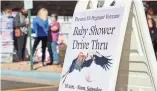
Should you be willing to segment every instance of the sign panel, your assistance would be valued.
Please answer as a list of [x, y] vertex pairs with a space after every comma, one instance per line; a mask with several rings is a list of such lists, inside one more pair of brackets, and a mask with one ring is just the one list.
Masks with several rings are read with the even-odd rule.
[[115, 69], [118, 70], [118, 65], [115, 63], [119, 63], [116, 61], [120, 61], [120, 59], [114, 59], [117, 58], [118, 44], [120, 40], [120, 36], [121, 30], [120, 30], [124, 12], [124, 8], [109, 8], [111, 9], [106, 9], [88, 10], [84, 12], [75, 13], [73, 17], [72, 26], [72, 30], [69, 37], [68, 42], [68, 46], [62, 72], [62, 78], [61, 76], [59, 91], [109, 91], [109, 88], [114, 84], [110, 82], [113, 78], [118, 76], [114, 74]]
[[12, 62], [13, 56], [12, 54], [6, 53], [7, 54], [3, 53], [2, 52], [1, 57], [0, 63], [7, 63]]
[[0, 23], [1, 21], [0, 29], [9, 29], [7, 30], [12, 29], [13, 29], [13, 19], [12, 18], [8, 18], [4, 16], [3, 16], [1, 17], [0, 18]]
[[28, 10], [26, 9], [32, 9], [33, 7], [33, 1], [31, 0], [24, 0], [24, 9]]
[[3, 15], [3, 16], [0, 17], [1, 26], [0, 27], [1, 31], [0, 29], [0, 41], [1, 39], [0, 44], [1, 48], [0, 46], [1, 50], [0, 53], [1, 57], [0, 58], [0, 62], [11, 62], [12, 61], [13, 47], [14, 47], [13, 44], [13, 19], [11, 18], [9, 18]]
[[13, 53], [13, 41], [1, 41], [0, 44], [1, 42], [1, 46], [2, 50], [1, 53], [11, 53], [9, 54]]
[[13, 19], [12, 18], [8, 18], [4, 16], [0, 17], [1, 26], [0, 27], [1, 31], [0, 32], [0, 38], [2, 41], [9, 40], [13, 40]]
[[8, 41], [13, 40], [13, 29], [2, 29], [1, 33], [0, 38], [2, 41]]

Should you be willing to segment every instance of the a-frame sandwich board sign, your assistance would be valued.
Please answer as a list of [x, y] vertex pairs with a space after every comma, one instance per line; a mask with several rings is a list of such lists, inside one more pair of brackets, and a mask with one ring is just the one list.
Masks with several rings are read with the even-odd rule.
[[[126, 57], [122, 62], [122, 57], [121, 60], [120, 67], [118, 76], [118, 80], [116, 90], [120, 90], [124, 91], [128, 90], [132, 90], [134, 91], [134, 89], [142, 91], [151, 91], [155, 89], [156, 87], [156, 71], [155, 71], [157, 63], [156, 64], [156, 59], [154, 58], [154, 54], [152, 50], [152, 46], [150, 42], [150, 38], [147, 25], [145, 19], [144, 11], [143, 7], [142, 2], [141, 0], [134, 0], [134, 6], [131, 8], [134, 10], [133, 15], [132, 26], [133, 28], [131, 38], [130, 48], [130, 52], [129, 61], [126, 61]], [[116, 1], [115, 6], [123, 6], [129, 0], [113, 0]], [[109, 6], [113, 1], [111, 0], [105, 0], [104, 8], [105, 7], [111, 7]], [[128, 40], [127, 43], [128, 44], [129, 44]], [[123, 54], [127, 54], [125, 53], [123, 52]], [[129, 38], [124, 38], [127, 39]], [[145, 36], [146, 35], [148, 36]], [[125, 48], [126, 50], [126, 47]]]
[[[86, 12], [74, 14], [73, 23], [73, 28], [70, 35], [69, 40], [68, 47], [65, 59], [65, 63], [64, 63], [62, 75], [59, 88], [59, 91], [82, 91], [80, 90], [89, 91], [137, 91], [141, 90], [142, 91], [142, 88], [137, 90], [132, 89], [128, 88], [130, 85], [128, 85], [129, 81], [128, 82], [129, 77], [123, 81], [120, 80], [122, 80], [119, 75], [120, 75], [120, 69], [118, 75], [118, 69], [120, 68], [124, 68], [126, 64], [124, 64], [119, 60], [124, 61], [129, 61], [130, 59], [130, 51], [132, 24], [133, 16], [132, 18], [133, 13], [133, 9], [134, 5], [137, 6], [135, 1], [129, 0], [126, 4], [125, 8], [120, 8], [112, 7], [104, 9], [105, 15], [108, 14], [116, 14], [112, 12], [115, 10], [114, 12], [119, 13], [119, 16], [123, 16], [124, 17], [119, 17], [119, 20], [117, 20], [120, 24], [119, 26], [118, 23], [112, 21], [108, 21], [106, 20], [107, 23], [115, 23], [110, 25], [108, 25], [104, 22], [98, 23], [98, 19], [102, 20], [104, 19], [103, 17], [95, 18], [93, 17], [103, 14], [99, 12], [103, 9], [90, 10], [84, 11]], [[152, 48], [146, 49], [147, 48], [142, 48], [144, 51], [144, 56], [147, 60], [149, 64], [148, 67], [150, 67], [148, 73], [150, 77], [153, 88], [146, 91], [150, 91], [152, 90], [156, 91], [155, 85], [156, 80], [154, 70], [152, 63], [156, 60], [154, 55], [151, 53], [153, 53], [153, 49]], [[104, 31], [107, 30], [117, 31], [119, 31], [114, 33], [110, 31], [108, 31], [107, 34], [113, 34], [113, 36], [111, 37], [103, 37], [108, 35], [100, 36], [95, 36], [89, 37], [93, 34], [89, 33], [88, 32], [88, 27], [93, 24], [97, 24], [98, 27], [102, 26], [102, 24], [100, 23], [104, 23], [105, 29], [104, 27]], [[102, 48], [96, 48], [97, 50], [94, 50], [94, 45], [93, 43], [92, 49], [88, 49], [90, 44], [89, 40], [96, 38], [101, 41], [105, 40], [108, 41], [100, 44], [103, 46], [102, 50], [98, 50]], [[147, 47], [151, 47], [152, 46], [150, 40], [149, 32], [145, 30], [144, 32], [138, 32], [141, 36], [146, 37], [144, 41], [141, 41], [148, 44], [143, 44], [143, 46]], [[87, 20], [91, 20], [90, 19], [89, 15], [92, 15], [94, 21], [88, 22], [82, 22], [86, 20], [85, 18], [78, 18], [84, 16], [89, 17]], [[114, 54], [113, 52], [112, 54], [113, 50], [107, 51], [107, 49], [114, 49]], [[90, 31], [93, 31], [94, 26], [92, 26]], [[142, 25], [143, 27], [143, 23], [139, 23], [140, 27]], [[109, 70], [110, 68], [110, 72], [104, 72], [105, 69], [105, 71]], [[123, 74], [129, 76], [130, 76], [129, 73], [127, 74]], [[83, 29], [78, 29], [79, 27], [83, 27], [81, 28]], [[86, 48], [86, 50], [82, 49], [80, 48]], [[154, 56], [150, 56], [149, 53], [153, 55]], [[106, 19], [109, 16], [105, 16]], [[81, 40], [80, 44], [78, 41]], [[110, 54], [112, 55], [107, 57], [107, 55], [111, 55]], [[106, 46], [110, 44], [112, 45], [108, 46]], [[82, 30], [84, 30], [84, 35], [83, 32]], [[152, 69], [150, 66], [151, 63]], [[119, 35], [115, 35], [119, 33]], [[112, 42], [116, 42], [115, 44]], [[119, 64], [120, 62], [120, 66], [119, 68]], [[84, 27], [87, 29], [82, 28]], [[147, 26], [146, 29], [148, 30]], [[103, 68], [104, 70], [100, 69]], [[105, 61], [105, 63], [102, 62]], [[126, 66], [129, 67], [129, 65]], [[111, 66], [111, 68], [108, 67]], [[117, 27], [120, 26], [119, 28]], [[104, 38], [103, 40], [101, 39]], [[82, 43], [85, 42], [87, 43]], [[82, 64], [81, 66], [79, 65]], [[125, 85], [127, 86], [122, 86]]]

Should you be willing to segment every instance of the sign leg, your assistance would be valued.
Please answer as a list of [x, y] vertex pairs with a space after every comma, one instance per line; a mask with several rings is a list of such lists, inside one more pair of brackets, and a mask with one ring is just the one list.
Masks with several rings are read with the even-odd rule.
[[29, 8], [28, 12], [29, 24], [29, 31], [30, 43], [30, 55], [31, 67], [30, 66], [31, 70], [33, 70], [33, 65], [32, 52], [32, 41], [31, 32], [32, 34], [31, 25], [31, 10]]

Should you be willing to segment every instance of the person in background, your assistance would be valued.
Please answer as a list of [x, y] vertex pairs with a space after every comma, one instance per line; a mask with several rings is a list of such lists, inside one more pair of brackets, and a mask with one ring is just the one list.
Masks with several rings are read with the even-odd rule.
[[41, 8], [38, 12], [37, 17], [33, 19], [33, 30], [35, 33], [35, 41], [33, 47], [33, 51], [32, 55], [34, 55], [34, 53], [36, 49], [36, 48], [41, 40], [42, 42], [42, 66], [45, 66], [44, 59], [45, 61], [45, 54], [47, 43], [48, 31], [49, 27], [48, 22], [48, 13], [47, 9], [43, 8]]
[[50, 30], [51, 27], [49, 25], [48, 37], [48, 41], [47, 45], [50, 59], [50, 62], [45, 65], [52, 65], [53, 63], [53, 54], [51, 46], [52, 39], [51, 32], [51, 28]]
[[8, 15], [8, 18], [13, 19], [13, 30], [15, 27], [15, 18], [12, 14], [12, 9], [10, 9], [8, 13], [9, 17]]
[[10, 8], [6, 8], [4, 12], [4, 15], [8, 17], [9, 19], [9, 17], [13, 17], [12, 14], [12, 10]]
[[23, 7], [19, 9], [21, 10], [16, 14], [15, 19], [15, 23], [14, 38], [14, 42], [15, 50], [17, 51], [18, 61], [24, 61], [25, 59], [25, 54], [27, 39], [28, 26], [28, 22], [26, 21], [27, 11], [27, 9], [26, 11]]
[[56, 13], [52, 13], [51, 16], [51, 20], [52, 22], [50, 26], [51, 34], [52, 42], [51, 40], [51, 44], [53, 59], [53, 64], [59, 65], [57, 64], [61, 63], [59, 61], [59, 56], [57, 52], [57, 43], [59, 35], [60, 25], [58, 21], [57, 22], [58, 18], [58, 17]]
[[12, 9], [10, 8], [6, 8], [4, 11], [3, 16], [7, 17], [9, 19], [13, 19], [13, 30], [15, 26], [15, 19], [12, 14]]
[[154, 50], [156, 56], [157, 48], [157, 32], [156, 23], [154, 19], [153, 18], [153, 10], [150, 6], [147, 10], [146, 19], [147, 17], [148, 26], [151, 38]]
[[145, 2], [143, 2], [144, 9], [145, 13], [146, 14], [148, 7], [149, 7], [147, 3]]

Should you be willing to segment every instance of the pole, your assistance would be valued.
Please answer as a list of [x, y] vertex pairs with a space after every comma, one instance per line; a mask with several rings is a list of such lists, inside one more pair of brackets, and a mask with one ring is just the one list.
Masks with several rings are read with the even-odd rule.
[[32, 34], [31, 23], [31, 11], [32, 10], [28, 9], [28, 13], [29, 23], [29, 31], [30, 43], [30, 60], [31, 64], [30, 67], [32, 71], [33, 69], [33, 65], [32, 52], [32, 39], [31, 32]]

